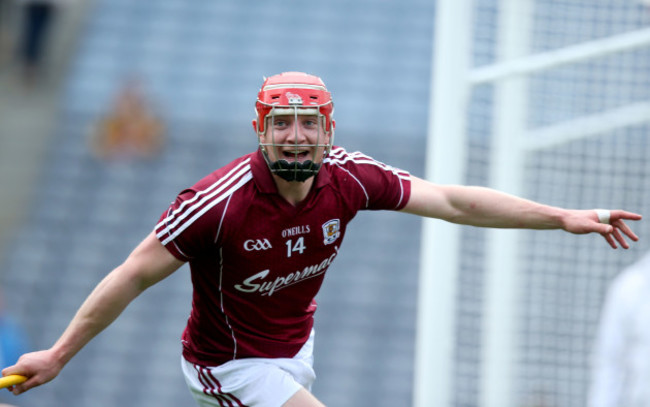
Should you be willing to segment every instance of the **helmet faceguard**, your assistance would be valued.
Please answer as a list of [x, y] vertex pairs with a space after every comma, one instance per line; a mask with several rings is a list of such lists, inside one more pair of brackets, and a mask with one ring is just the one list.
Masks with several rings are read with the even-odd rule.
[[[288, 72], [266, 78], [258, 94], [256, 105], [257, 118], [253, 123], [258, 134], [259, 146], [271, 172], [288, 181], [297, 181], [302, 182], [317, 174], [324, 158], [329, 152], [333, 144], [335, 123], [332, 119], [333, 109], [333, 103], [330, 95], [321, 79], [315, 76], [297, 72]], [[306, 115], [318, 117], [318, 134], [315, 144], [298, 144], [298, 125], [294, 126], [295, 131], [294, 144], [276, 144], [273, 125], [274, 116], [293, 116], [296, 123], [299, 116]], [[277, 152], [279, 148], [291, 148], [294, 155], [294, 160], [290, 162], [279, 157], [273, 162], [267, 150], [272, 149]], [[299, 161], [300, 148], [314, 148], [317, 152], [322, 148], [322, 157], [313, 157], [313, 160]], [[266, 134], [266, 142], [261, 141]]]

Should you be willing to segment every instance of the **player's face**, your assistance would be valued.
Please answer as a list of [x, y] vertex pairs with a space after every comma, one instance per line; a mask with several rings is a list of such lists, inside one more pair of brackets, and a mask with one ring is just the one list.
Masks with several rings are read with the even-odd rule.
[[270, 117], [266, 132], [261, 138], [262, 143], [272, 146], [267, 149], [269, 157], [272, 161], [285, 160], [289, 162], [310, 160], [316, 163], [322, 162], [325, 146], [329, 142], [329, 138], [324, 131], [322, 122], [317, 115], [279, 115]]

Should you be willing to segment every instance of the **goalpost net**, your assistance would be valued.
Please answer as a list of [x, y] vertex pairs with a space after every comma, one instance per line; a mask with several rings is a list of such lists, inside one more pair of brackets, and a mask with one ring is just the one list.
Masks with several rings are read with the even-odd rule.
[[[643, 0], [502, 0], [467, 2], [439, 0], [436, 23], [431, 124], [427, 176], [434, 181], [488, 186], [551, 205], [578, 209], [617, 208], [643, 213], [650, 205], [650, 4]], [[593, 345], [606, 289], [617, 273], [641, 256], [650, 244], [642, 240], [629, 251], [613, 251], [600, 236], [577, 236], [558, 231], [527, 231], [451, 228], [432, 221], [424, 226], [414, 397], [414, 406], [437, 405], [496, 407], [569, 407], [586, 405], [590, 382]], [[642, 238], [650, 231], [642, 222], [631, 225]]]

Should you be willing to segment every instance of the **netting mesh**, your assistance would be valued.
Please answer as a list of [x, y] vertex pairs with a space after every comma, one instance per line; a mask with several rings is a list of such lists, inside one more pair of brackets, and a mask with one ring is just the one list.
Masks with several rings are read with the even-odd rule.
[[[537, 146], [524, 151], [523, 190], [524, 197], [548, 204], [573, 208], [621, 208], [642, 213], [650, 204], [650, 120], [632, 116], [625, 118], [630, 123], [599, 131], [584, 126], [577, 119], [598, 119], [626, 107], [650, 102], [650, 43], [642, 47], [584, 60], [526, 76], [526, 131], [518, 137]], [[650, 227], [641, 222], [633, 225], [642, 240], [629, 251], [611, 250], [600, 236], [575, 236], [560, 232], [523, 232], [513, 246], [518, 246], [519, 282], [514, 355], [516, 355], [514, 397], [516, 406], [542, 407], [569, 407], [585, 405], [590, 382], [592, 348], [605, 291], [616, 273], [639, 257], [650, 245], [647, 241]], [[639, 1], [573, 0], [534, 0], [529, 37], [531, 54], [555, 50], [589, 41], [600, 40], [650, 27], [650, 8]], [[486, 233], [467, 227], [463, 232], [458, 298], [454, 382], [454, 406], [480, 405], [481, 329], [485, 311]], [[468, 158], [466, 180], [468, 184], [489, 186], [490, 154], [494, 121], [494, 83], [473, 87], [468, 110]], [[499, 13], [500, 9], [496, 1], [475, 2], [474, 21], [473, 66], [479, 67], [496, 62]], [[546, 145], [539, 143], [540, 129], [567, 124], [566, 134], [555, 134], [559, 141]]]
[[[534, 405], [567, 406], [585, 405], [589, 385], [592, 348], [605, 291], [613, 276], [649, 246], [643, 240], [630, 252], [610, 251], [599, 236], [580, 238], [560, 233], [533, 233], [527, 233], [522, 252], [521, 322], [518, 336], [520, 360], [517, 365], [520, 377], [517, 389], [521, 400], [535, 400]], [[597, 206], [627, 209], [643, 213], [650, 203], [648, 188], [650, 172], [646, 157], [650, 154], [649, 125], [622, 129], [542, 151], [530, 153], [526, 170], [527, 190], [529, 198], [567, 207], [586, 208]], [[641, 236], [647, 235], [647, 227], [642, 223], [633, 225]]]

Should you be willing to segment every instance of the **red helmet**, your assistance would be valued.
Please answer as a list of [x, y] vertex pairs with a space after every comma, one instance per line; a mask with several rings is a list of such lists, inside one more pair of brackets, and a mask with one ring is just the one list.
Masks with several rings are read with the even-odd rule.
[[[335, 122], [332, 120], [333, 104], [330, 93], [323, 82], [319, 77], [299, 72], [285, 72], [265, 79], [255, 105], [257, 117], [253, 122], [258, 134], [260, 148], [271, 172], [288, 181], [296, 181], [303, 182], [318, 173], [322, 163], [317, 157], [301, 162], [297, 159], [298, 151], [297, 136], [295, 147], [296, 160], [292, 162], [278, 157], [274, 162], [269, 156], [267, 147], [286, 147], [287, 145], [277, 144], [272, 133], [270, 142], [262, 142], [268, 120], [275, 116], [290, 115], [304, 115], [317, 116], [319, 121], [323, 126], [319, 128], [317, 140], [311, 147], [324, 148], [321, 160], [328, 154], [333, 144]], [[326, 144], [321, 144], [322, 131], [328, 136]]]
[[331, 96], [324, 83], [319, 77], [301, 72], [286, 72], [266, 78], [259, 92], [255, 107], [257, 114], [257, 133], [264, 133], [267, 115], [273, 110], [275, 115], [286, 114], [312, 114], [325, 118], [325, 131], [330, 133], [335, 124], [332, 118], [334, 108]]

